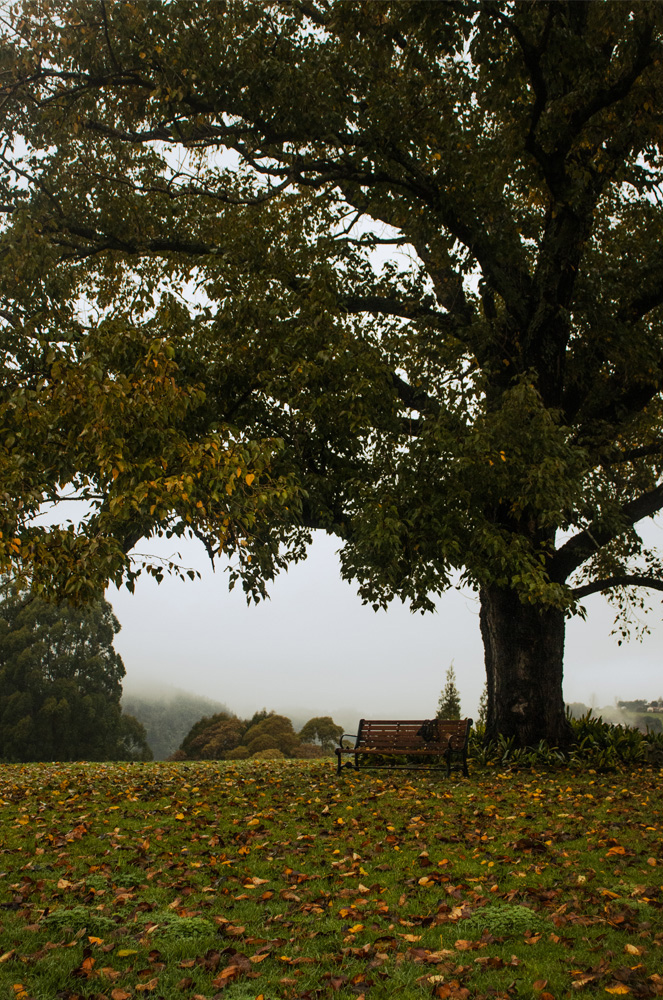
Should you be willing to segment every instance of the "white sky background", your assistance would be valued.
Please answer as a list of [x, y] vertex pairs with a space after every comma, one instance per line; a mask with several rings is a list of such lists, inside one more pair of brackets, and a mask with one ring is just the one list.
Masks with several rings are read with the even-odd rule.
[[[147, 576], [138, 579], [135, 594], [109, 587], [107, 595], [123, 628], [114, 643], [126, 666], [125, 690], [165, 683], [224, 702], [231, 710], [244, 717], [263, 707], [288, 715], [301, 724], [313, 715], [330, 715], [350, 731], [358, 717], [421, 718], [433, 716], [449, 664], [453, 661], [464, 714], [475, 716], [484, 681], [483, 650], [479, 631], [478, 602], [471, 592], [450, 591], [439, 600], [437, 614], [414, 615], [399, 602], [383, 613], [362, 605], [353, 586], [341, 580], [335, 539], [318, 533], [306, 561], [291, 568], [271, 587], [271, 600], [247, 607], [241, 588], [229, 593], [222, 564], [214, 574], [199, 543], [176, 543], [185, 564], [200, 570], [203, 579], [187, 583], [168, 577], [159, 585]], [[572, 619], [567, 630], [564, 691], [567, 702], [580, 701], [593, 706], [612, 705], [616, 698], [656, 698], [662, 695], [661, 648], [663, 632], [660, 596], [652, 592], [648, 621], [653, 634], [619, 646], [610, 633], [614, 616], [606, 601], [598, 594], [587, 599], [588, 620]], [[173, 541], [149, 544], [149, 551], [167, 556], [173, 552]], [[663, 542], [663, 528], [653, 526], [646, 532]]]

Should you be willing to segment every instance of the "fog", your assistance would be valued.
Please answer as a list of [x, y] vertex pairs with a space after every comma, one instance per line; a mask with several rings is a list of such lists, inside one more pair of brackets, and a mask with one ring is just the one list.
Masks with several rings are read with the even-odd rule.
[[[148, 576], [138, 579], [135, 594], [109, 587], [107, 595], [123, 628], [114, 643], [126, 666], [125, 690], [165, 683], [224, 703], [241, 717], [261, 708], [273, 709], [301, 722], [315, 715], [332, 715], [335, 721], [350, 729], [359, 717], [428, 718], [435, 710], [448, 666], [453, 663], [464, 714], [475, 716], [484, 681], [483, 654], [479, 631], [478, 602], [472, 591], [451, 590], [438, 601], [436, 614], [413, 614], [400, 603], [378, 613], [360, 603], [354, 588], [340, 579], [336, 540], [318, 534], [306, 561], [293, 567], [273, 584], [269, 601], [248, 607], [241, 589], [228, 593], [227, 575], [220, 566], [214, 573], [199, 543], [176, 543], [184, 564], [200, 570], [202, 578], [193, 582], [167, 578], [159, 585]], [[661, 600], [654, 592], [648, 622], [653, 632], [643, 641], [619, 645], [610, 635], [614, 613], [599, 594], [586, 600], [587, 621], [572, 619], [567, 632], [564, 693], [567, 702], [580, 702], [597, 707], [613, 704], [616, 699], [655, 698], [663, 693], [660, 664], [661, 636]], [[173, 554], [173, 542], [150, 543], [150, 551], [165, 556]]]

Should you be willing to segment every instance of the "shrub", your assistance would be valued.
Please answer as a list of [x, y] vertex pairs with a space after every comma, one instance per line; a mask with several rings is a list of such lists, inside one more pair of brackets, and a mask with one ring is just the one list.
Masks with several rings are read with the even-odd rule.
[[286, 759], [283, 752], [275, 748], [262, 750], [252, 755], [252, 760], [281, 760]]
[[607, 771], [626, 766], [636, 766], [648, 763], [659, 764], [663, 761], [663, 734], [649, 732], [645, 734], [634, 727], [610, 724], [588, 712], [580, 718], [570, 718], [573, 734], [573, 742], [565, 751], [551, 747], [543, 741], [534, 747], [525, 748], [515, 747], [515, 739], [502, 736], [488, 744], [484, 742], [485, 728], [479, 725], [471, 731], [469, 755], [475, 764], [490, 766], [527, 767], [555, 767], [562, 766]]

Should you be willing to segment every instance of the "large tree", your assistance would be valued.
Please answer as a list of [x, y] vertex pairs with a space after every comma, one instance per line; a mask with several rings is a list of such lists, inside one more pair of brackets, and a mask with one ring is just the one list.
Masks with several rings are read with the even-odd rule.
[[41, 600], [4, 579], [0, 587], [0, 759], [11, 761], [152, 759], [143, 727], [134, 717], [122, 715], [120, 701], [125, 670], [120, 656], [113, 648], [113, 640], [120, 628], [109, 604], [99, 600], [84, 607], [71, 607], [66, 602], [58, 605]]
[[[625, 609], [638, 587], [663, 588], [659, 557], [644, 547], [637, 526], [663, 506], [661, 412], [663, 368], [661, 209], [662, 6], [660, 2], [339, 2], [312, 0], [269, 2], [56, 0], [46, 6], [25, 1], [6, 26], [0, 56], [4, 142], [0, 194], [6, 221], [0, 240], [3, 362], [1, 467], [4, 558], [28, 564], [36, 585], [83, 597], [105, 578], [130, 580], [141, 567], [132, 551], [140, 537], [191, 530], [214, 556], [229, 552], [248, 592], [259, 596], [280, 565], [302, 555], [312, 527], [340, 537], [343, 574], [358, 581], [362, 598], [380, 607], [397, 595], [423, 611], [459, 576], [479, 592], [488, 686], [488, 737], [500, 731], [522, 743], [569, 738], [561, 690], [565, 620], [593, 591], [611, 592]], [[39, 506], [67, 495], [88, 504], [80, 524], [51, 529], [34, 520]]]

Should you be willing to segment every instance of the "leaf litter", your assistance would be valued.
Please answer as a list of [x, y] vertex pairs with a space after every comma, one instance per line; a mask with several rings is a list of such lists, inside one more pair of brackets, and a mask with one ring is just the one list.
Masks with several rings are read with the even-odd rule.
[[313, 1000], [337, 996], [379, 1000], [396, 995], [475, 1000], [532, 997], [548, 1000], [580, 996], [663, 997], [663, 860], [661, 772], [645, 769], [605, 775], [552, 772], [477, 772], [468, 780], [379, 772], [334, 776], [331, 762], [263, 762], [11, 765], [0, 776], [3, 837], [0, 849], [0, 995], [28, 1000], [118, 1000], [181, 997], [185, 1000]]

